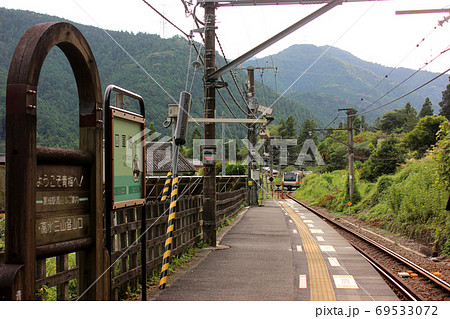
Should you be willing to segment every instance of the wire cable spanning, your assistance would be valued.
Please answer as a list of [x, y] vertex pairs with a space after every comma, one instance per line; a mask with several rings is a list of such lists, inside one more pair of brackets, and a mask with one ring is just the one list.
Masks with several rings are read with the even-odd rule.
[[[373, 91], [374, 90], [391, 75], [394, 71], [398, 69], [403, 62], [426, 40], [437, 28], [438, 27], [434, 27], [433, 30], [428, 33], [417, 45], [403, 58], [401, 60], [395, 67], [391, 69], [389, 73], [384, 76], [377, 84], [370, 89], [370, 91], [364, 96], [369, 96]], [[368, 108], [367, 106], [363, 111]], [[361, 98], [361, 101], [363, 101], [363, 98]]]
[[[238, 84], [235, 74], [230, 70], [230, 73], [234, 82], [235, 86], [237, 87], [238, 91], [240, 94], [242, 99], [247, 107], [248, 110], [250, 110], [246, 98], [245, 98], [243, 93]], [[242, 108], [239, 104], [229, 88], [227, 85], [227, 90], [230, 95], [235, 103], [244, 114], [248, 116], [250, 114]], [[225, 63], [228, 63], [228, 59], [226, 57], [222, 46], [220, 41], [219, 40], [217, 33], [216, 32], [215, 36], [223, 57], [225, 61]], [[221, 75], [221, 79], [223, 80], [223, 78]]]
[[[143, 236], [147, 233], [149, 229], [155, 225], [161, 218], [165, 216], [170, 209], [170, 207], [164, 211], [148, 228], [143, 231], [133, 243], [113, 262], [111, 264], [86, 290], [82, 292], [78, 298], [75, 300], [78, 301], [101, 279], [101, 278], [130, 250], [133, 246], [137, 245], [137, 244]], [[198, 182], [202, 179], [198, 179], [197, 181], [193, 183], [188, 187], [185, 188], [182, 193], [179, 197], [179, 200], [191, 187], [199, 183]]]
[[373, 108], [373, 109], [361, 112], [351, 115], [350, 116], [356, 117], [356, 116], [365, 114], [381, 108], [391, 104], [411, 94], [425, 86], [434, 81], [445, 74], [450, 71], [450, 68], [446, 70], [433, 78], [425, 83], [416, 88], [401, 96], [389, 102], [377, 107]]
[[171, 98], [175, 103], [179, 103], [173, 98], [174, 97], [167, 92], [162, 86], [162, 85], [158, 83], [155, 78], [152, 77], [150, 73], [146, 71], [142, 65], [121, 45], [113, 38], [111, 34], [99, 25], [93, 17], [86, 12], [75, 0], [72, 0], [98, 27], [102, 30], [120, 47], [122, 51], [126, 53], [129, 58], [144, 72], [147, 76], [165, 92], [167, 96]]
[[415, 71], [409, 76], [395, 86], [384, 94], [383, 95], [360, 111], [360, 115], [362, 113], [370, 107], [374, 105], [383, 98], [399, 87], [418, 73], [424, 68], [429, 65], [442, 55], [447, 52], [450, 51], [450, 44], [446, 49], [442, 51], [430, 61], [425, 63], [422, 67]]
[[177, 26], [175, 24], [162, 14], [155, 8], [145, 0], [141, 0], [165, 20], [179, 31], [186, 37], [189, 39], [190, 37], [190, 35], [189, 35], [180, 28]]
[[288, 91], [306, 74], [320, 59], [346, 35], [363, 17], [376, 5], [378, 1], [376, 1], [354, 22], [352, 24], [338, 39], [323, 52], [322, 53], [319, 57], [314, 60], [311, 64], [285, 91], [281, 94], [275, 100], [268, 108], [272, 108], [275, 103], [285, 95], [287, 91]]

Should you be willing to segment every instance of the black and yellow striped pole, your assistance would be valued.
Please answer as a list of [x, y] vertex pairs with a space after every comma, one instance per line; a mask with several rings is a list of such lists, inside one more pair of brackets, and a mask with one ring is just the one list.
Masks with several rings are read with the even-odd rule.
[[183, 91], [180, 95], [180, 99], [179, 106], [177, 123], [174, 138], [175, 145], [172, 156], [172, 173], [168, 173], [163, 194], [162, 200], [167, 199], [164, 196], [167, 185], [167, 194], [168, 192], [169, 175], [172, 175], [172, 184], [170, 200], [169, 213], [165, 245], [160, 278], [159, 289], [165, 289], [166, 285], [169, 265], [169, 261], [172, 247], [175, 215], [178, 191], [178, 160], [179, 146], [185, 144], [186, 140], [186, 135], [187, 121], [190, 109], [191, 101], [191, 97], [189, 93]]
[[172, 180], [172, 172], [168, 172], [165, 183], [163, 190], [163, 191], [161, 199], [162, 202], [167, 200], [169, 197], [170, 188]]
[[168, 220], [168, 224], [166, 234], [165, 248], [163, 258], [159, 288], [160, 289], [165, 289], [169, 264], [169, 260], [172, 246], [173, 235], [175, 215], [178, 191], [178, 176], [175, 175], [172, 180], [172, 189], [170, 199], [169, 215]]

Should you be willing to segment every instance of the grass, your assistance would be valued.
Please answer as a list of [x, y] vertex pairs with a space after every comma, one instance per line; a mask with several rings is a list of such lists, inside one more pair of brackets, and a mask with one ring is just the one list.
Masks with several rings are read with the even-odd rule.
[[[194, 259], [199, 249], [204, 248], [209, 246], [202, 239], [192, 247], [188, 248], [185, 252], [170, 259], [168, 273], [175, 273], [177, 269], [186, 267], [186, 264]], [[160, 269], [154, 269], [152, 273], [148, 278], [147, 283], [149, 286], [158, 285], [160, 278]]]
[[[51, 287], [44, 285], [38, 289], [35, 295], [43, 300], [48, 301], [57, 301], [57, 286]], [[46, 258], [46, 278], [56, 274], [56, 257]], [[69, 280], [69, 300], [77, 296], [77, 290], [76, 279]], [[68, 257], [68, 262], [69, 266], [68, 270], [76, 267], [76, 253], [70, 253]]]

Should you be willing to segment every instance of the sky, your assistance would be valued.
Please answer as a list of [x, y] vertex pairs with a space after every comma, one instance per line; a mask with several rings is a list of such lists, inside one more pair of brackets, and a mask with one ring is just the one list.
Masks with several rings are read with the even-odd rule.
[[[333, 9], [256, 56], [260, 58], [271, 55], [283, 50], [294, 44], [314, 44], [320, 46], [332, 45], [347, 51], [364, 60], [392, 67], [423, 68], [425, 64], [437, 56], [450, 45], [450, 38], [448, 34], [450, 23], [446, 22], [441, 28], [437, 22], [450, 14], [442, 13], [406, 15], [396, 15], [395, 10], [430, 9], [450, 8], [450, 0], [381, 0], [375, 1], [345, 3]], [[43, 0], [0, 0], [0, 7], [27, 10], [58, 16], [80, 23], [100, 27], [105, 29], [156, 34], [166, 38], [182, 34], [168, 24], [141, 0], [61, 0], [57, 1]], [[217, 33], [227, 58], [234, 59], [324, 5], [297, 5], [235, 7], [221, 7], [216, 11], [217, 19]], [[156, 8], [187, 33], [194, 28], [192, 17], [186, 17], [181, 0], [147, 0]], [[450, 51], [433, 61], [423, 69], [439, 73], [450, 68]], [[197, 17], [203, 20], [203, 9], [198, 8]], [[194, 39], [200, 41], [198, 34]]]

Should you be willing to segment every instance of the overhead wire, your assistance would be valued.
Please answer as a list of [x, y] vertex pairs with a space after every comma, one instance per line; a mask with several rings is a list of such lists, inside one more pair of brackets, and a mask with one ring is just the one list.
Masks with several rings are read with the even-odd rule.
[[[400, 67], [400, 66], [415, 50], [421, 46], [437, 28], [436, 25], [426, 36], [422, 38], [420, 42], [418, 42], [410, 52], [397, 63], [397, 65], [391, 69], [389, 73], [384, 76], [376, 85], [371, 88], [369, 92], [364, 95], [368, 96], [383, 82], [396, 70]], [[425, 67], [431, 63], [437, 58], [448, 50], [449, 49], [446, 49], [443, 51], [436, 57], [429, 62], [427, 63], [421, 68], [418, 70], [422, 70]], [[383, 97], [386, 95], [383, 95], [383, 96], [367, 106], [363, 109], [362, 108], [361, 112], [364, 111], [377, 102]], [[408, 79], [418, 73], [419, 72], [415, 72], [414, 74], [409, 77], [408, 78]], [[361, 98], [361, 102], [365, 99]], [[443, 25], [441, 24], [437, 24], [441, 26]], [[401, 83], [404, 83], [407, 79], [406, 80]]]
[[[237, 87], [238, 91], [240, 94], [242, 99], [250, 112], [252, 112], [248, 105], [247, 101], [244, 96], [243, 92], [241, 90], [236, 78], [235, 74], [231, 71], [230, 72], [231, 76], [236, 87]], [[231, 91], [227, 85], [228, 90], [227, 90], [230, 95], [232, 96], [233, 100], [243, 113], [248, 116], [250, 114], [242, 108], [235, 98]], [[220, 41], [219, 40], [217, 33], [215, 35], [217, 43], [218, 43], [220, 50], [225, 61], [225, 63], [228, 63], [228, 59], [226, 57], [222, 46]], [[223, 77], [221, 76], [222, 81], [223, 81]]]
[[375, 110], [382, 108], [395, 102], [409, 95], [422, 88], [430, 83], [434, 81], [445, 74], [450, 71], [450, 68], [448, 69], [436, 76], [430, 80], [412, 90], [405, 94], [391, 101], [380, 106], [374, 108], [370, 110], [368, 110], [351, 115], [352, 116], [354, 117], [360, 115], [366, 114]]
[[190, 37], [189, 35], [176, 25], [174, 23], [161, 13], [155, 8], [145, 0], [141, 0], [165, 20], [179, 31], [188, 38]]
[[[371, 89], [365, 96], [367, 96], [383, 82], [396, 70], [400, 67], [400, 66], [416, 49], [432, 34], [435, 29], [436, 31], [436, 27], [434, 27], [432, 31], [426, 36], [417, 44], [414, 47], [406, 56], [402, 58], [400, 62], [398, 62], [396, 66], [392, 68], [388, 74], [387, 74], [374, 86]], [[363, 101], [363, 98], [361, 98], [361, 101]]]
[[450, 50], [450, 44], [446, 49], [442, 51], [430, 61], [425, 63], [422, 67], [415, 71], [410, 75], [395, 86], [380, 97], [360, 111], [360, 112], [364, 112], [366, 110], [370, 107], [374, 105], [383, 98], [385, 97], [398, 88], [407, 81], [413, 77], [420, 72], [424, 68], [429, 65], [442, 55]]
[[[201, 29], [200, 25], [204, 25], [204, 24], [201, 20], [197, 18], [196, 14], [196, 10], [199, 4], [198, 2], [194, 7], [194, 8], [191, 14], [198, 29]], [[227, 90], [234, 102], [243, 113], [247, 115], [248, 114], [240, 105], [236, 99], [228, 86], [225, 86]], [[230, 71], [233, 80], [245, 103], [247, 104], [247, 103], [238, 85], [234, 75], [233, 72]], [[226, 63], [228, 63], [221, 44], [218, 38], [217, 33], [216, 36], [216, 40], [218, 44], [223, 56]], [[235, 118], [238, 118], [226, 102], [224, 102], [227, 107]], [[200, 36], [204, 45], [205, 42], [204, 36], [200, 32]], [[222, 95], [219, 92], [219, 94], [224, 101], [225, 101]], [[220, 78], [224, 83], [224, 80], [222, 76]], [[199, 56], [202, 63], [203, 65], [203, 61], [200, 56]], [[196, 48], [196, 50], [199, 55], [199, 52]], [[244, 125], [245, 129], [246, 128], [248, 127]], [[243, 125], [242, 123], [239, 124]], [[195, 48], [195, 43], [194, 46]]]
[[337, 43], [363, 18], [377, 3], [377, 1], [375, 1], [358, 19], [351, 24], [349, 28], [347, 28], [345, 32], [331, 45], [317, 58], [313, 61], [309, 67], [288, 87], [268, 108], [272, 108], [274, 104], [286, 94], [286, 92], [290, 90], [307, 72]]
[[166, 90], [164, 88], [145, 68], [121, 45], [110, 33], [99, 25], [94, 18], [90, 15], [78, 4], [76, 0], [72, 0], [95, 24], [109, 36], [132, 61], [150, 78], [158, 87], [164, 91], [166, 95], [172, 99], [175, 103], [178, 103], [170, 93]]

